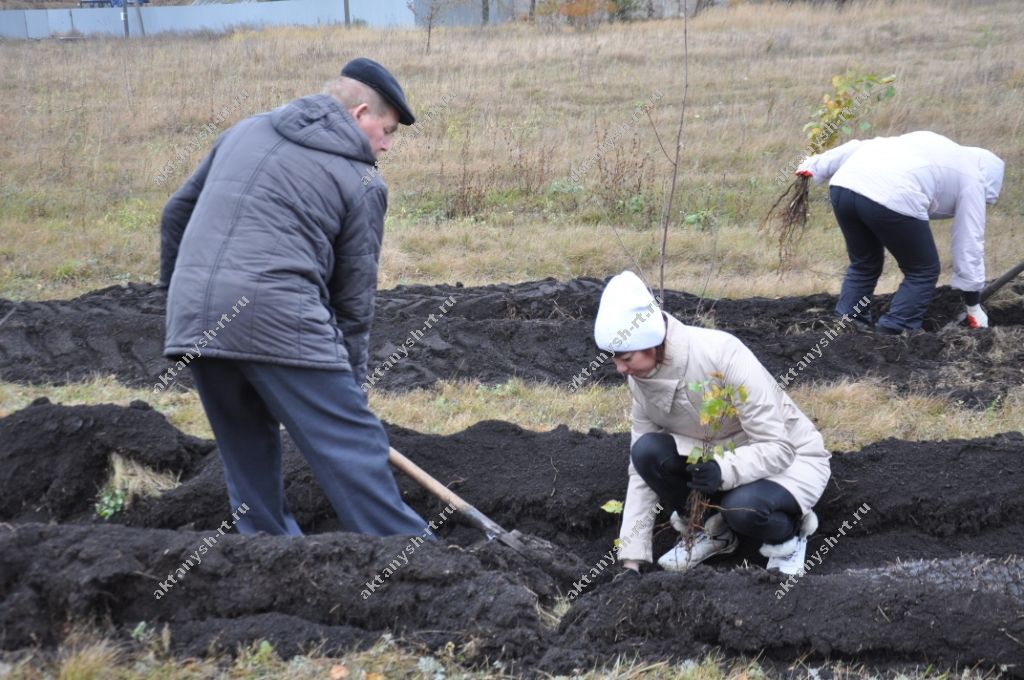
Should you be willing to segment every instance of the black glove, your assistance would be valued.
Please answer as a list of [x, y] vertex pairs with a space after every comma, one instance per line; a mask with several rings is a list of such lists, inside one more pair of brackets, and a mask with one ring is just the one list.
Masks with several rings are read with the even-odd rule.
[[722, 482], [722, 475], [720, 465], [715, 461], [687, 465], [687, 471], [691, 477], [688, 487], [693, 490], [707, 494], [711, 494], [717, 492]]

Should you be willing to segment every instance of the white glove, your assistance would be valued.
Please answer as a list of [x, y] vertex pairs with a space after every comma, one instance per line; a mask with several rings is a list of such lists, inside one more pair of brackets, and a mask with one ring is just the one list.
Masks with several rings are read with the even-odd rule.
[[674, 511], [671, 516], [670, 521], [671, 525], [678, 531], [682, 534], [686, 529], [689, 521], [685, 521], [679, 516], [678, 512]]
[[964, 314], [963, 312], [958, 320], [961, 322], [966, 322], [967, 326], [971, 328], [988, 328], [988, 316], [980, 304], [978, 305], [966, 305]]

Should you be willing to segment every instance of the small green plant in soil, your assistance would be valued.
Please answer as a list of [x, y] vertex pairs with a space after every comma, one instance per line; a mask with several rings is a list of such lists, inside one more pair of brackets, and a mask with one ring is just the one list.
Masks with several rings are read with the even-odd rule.
[[125, 508], [126, 496], [124, 490], [118, 488], [106, 487], [99, 495], [95, 507], [96, 514], [104, 519], [108, 519]]
[[[735, 451], [735, 444], [730, 441], [723, 444], [715, 442], [717, 435], [728, 421], [738, 417], [738, 406], [746, 401], [748, 394], [745, 387], [726, 384], [724, 375], [718, 372], [712, 372], [706, 380], [688, 383], [687, 389], [701, 396], [699, 419], [705, 433], [701, 445], [693, 447], [687, 458], [689, 464], [708, 462], [722, 457], [726, 451]], [[702, 526], [704, 514], [710, 506], [708, 497], [703, 493], [692, 490], [689, 496], [690, 507], [687, 530], [684, 534], [685, 545], [691, 550], [697, 532]]]

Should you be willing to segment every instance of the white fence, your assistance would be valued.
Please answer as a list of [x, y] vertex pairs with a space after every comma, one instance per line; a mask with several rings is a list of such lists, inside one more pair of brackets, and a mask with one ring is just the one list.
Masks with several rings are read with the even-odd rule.
[[[280, 0], [273, 2], [148, 7], [51, 9], [47, 10], [0, 10], [0, 38], [17, 39], [40, 39], [69, 34], [124, 36], [123, 12], [127, 12], [131, 37], [164, 33], [207, 31], [218, 32], [241, 26], [344, 24], [344, 3], [340, 0]], [[350, 0], [350, 17], [353, 22], [361, 22], [373, 27], [414, 26], [414, 16], [403, 0]]]

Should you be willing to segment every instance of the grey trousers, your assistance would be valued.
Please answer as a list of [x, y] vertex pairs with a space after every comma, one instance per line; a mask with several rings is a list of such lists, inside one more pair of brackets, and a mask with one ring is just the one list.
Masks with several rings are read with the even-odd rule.
[[427, 523], [402, 500], [388, 460], [389, 443], [381, 423], [368, 407], [366, 394], [355, 384], [352, 372], [303, 368], [256, 362], [203, 358], [191, 364], [197, 390], [214, 433], [224, 467], [232, 509], [247, 503], [249, 509], [236, 523], [239, 532], [302, 535], [284, 496], [280, 426], [283, 422], [332, 505], [345, 531], [383, 536], [422, 534]]

